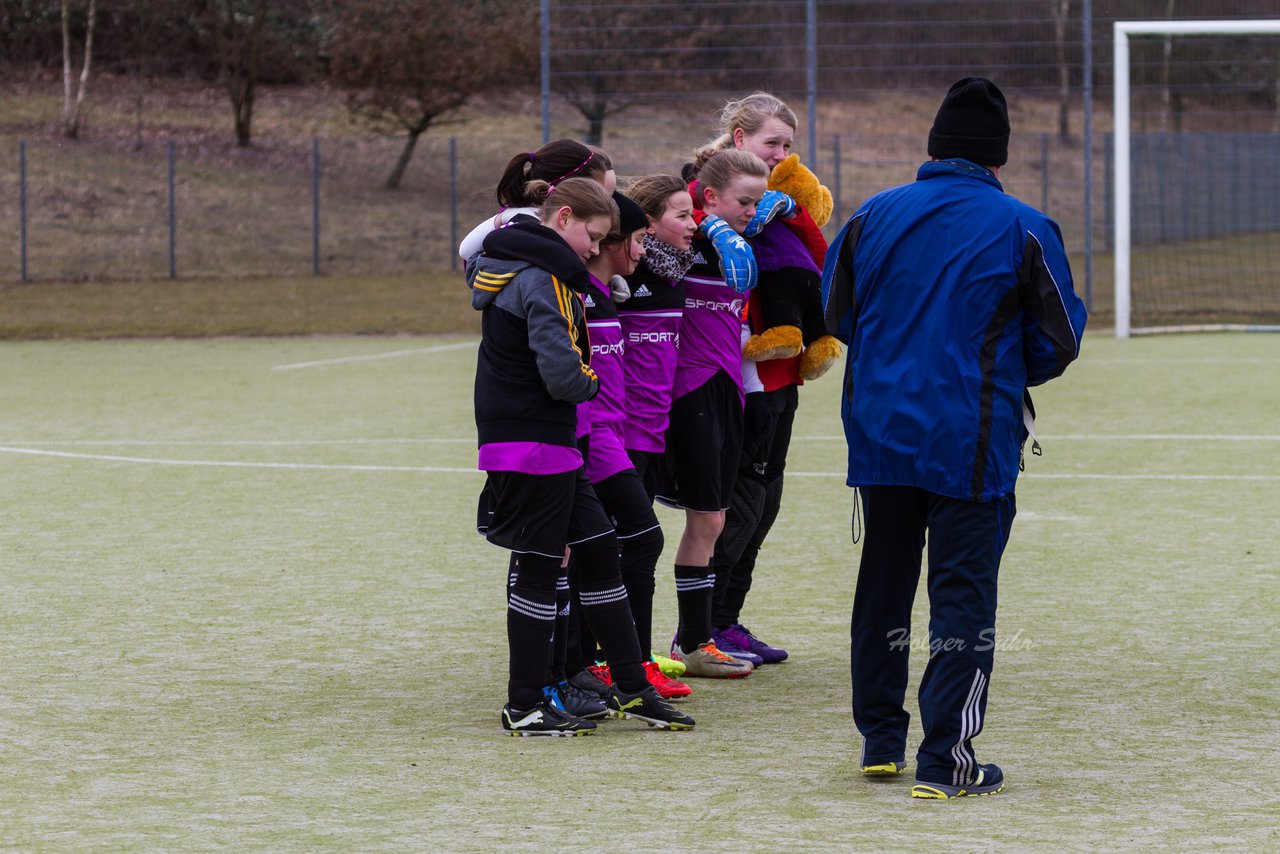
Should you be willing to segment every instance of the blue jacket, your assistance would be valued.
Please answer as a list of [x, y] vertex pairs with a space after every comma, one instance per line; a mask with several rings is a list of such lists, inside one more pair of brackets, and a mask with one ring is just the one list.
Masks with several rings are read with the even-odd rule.
[[849, 448], [848, 485], [910, 485], [962, 500], [991, 501], [1013, 493], [1025, 437], [1023, 405], [1027, 389], [1059, 376], [1077, 356], [1086, 320], [1085, 308], [1075, 293], [1059, 227], [1045, 215], [1004, 193], [999, 181], [986, 169], [959, 159], [923, 163], [915, 182], [881, 192], [867, 200], [840, 232], [828, 253], [821, 287], [827, 327], [848, 346], [841, 413]]

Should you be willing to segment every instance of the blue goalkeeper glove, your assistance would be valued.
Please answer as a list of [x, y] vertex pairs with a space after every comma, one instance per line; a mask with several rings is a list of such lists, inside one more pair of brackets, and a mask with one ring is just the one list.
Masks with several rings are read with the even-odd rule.
[[787, 219], [796, 213], [797, 206], [792, 197], [785, 193], [773, 190], [767, 190], [757, 205], [756, 213], [745, 228], [744, 235], [749, 237], [757, 235], [776, 215]]
[[721, 218], [714, 216], [707, 216], [702, 223], [701, 228], [706, 237], [711, 241], [719, 256], [719, 265], [726, 282], [739, 293], [746, 293], [755, 286], [757, 278], [757, 268], [753, 250], [744, 238], [736, 232]]

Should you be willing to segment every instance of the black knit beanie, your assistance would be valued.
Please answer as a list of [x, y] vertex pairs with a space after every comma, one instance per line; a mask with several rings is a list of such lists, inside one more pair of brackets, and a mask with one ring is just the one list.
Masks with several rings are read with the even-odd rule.
[[1010, 130], [1006, 100], [1000, 89], [989, 80], [979, 77], [965, 77], [951, 86], [938, 111], [928, 139], [928, 154], [939, 159], [962, 158], [982, 166], [1003, 166], [1007, 161]]
[[648, 227], [649, 222], [648, 217], [641, 206], [620, 192], [616, 191], [613, 194], [613, 199], [618, 206], [620, 215], [620, 226], [619, 231], [622, 235], [627, 236], [640, 229]]

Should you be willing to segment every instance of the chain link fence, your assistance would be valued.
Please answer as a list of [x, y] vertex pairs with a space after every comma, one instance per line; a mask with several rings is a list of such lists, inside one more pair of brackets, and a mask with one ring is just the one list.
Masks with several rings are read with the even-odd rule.
[[[785, 98], [801, 118], [795, 148], [837, 197], [830, 231], [869, 194], [915, 177], [936, 106], [947, 86], [959, 76], [978, 74], [996, 79], [1008, 96], [1014, 133], [1002, 179], [1008, 192], [1044, 209], [1060, 223], [1090, 295], [1106, 299], [1109, 270], [1098, 262], [1109, 241], [1111, 25], [1118, 18], [1166, 18], [1171, 2], [1096, 4], [1058, 0], [983, 2], [832, 0], [606, 2], [602, 0], [544, 0], [544, 79], [520, 82], [525, 96], [501, 132], [469, 133], [466, 126], [433, 130], [422, 138], [401, 190], [385, 191], [382, 184], [403, 143], [391, 137], [309, 139], [218, 153], [175, 144], [126, 151], [12, 138], [0, 152], [0, 281], [325, 274], [375, 275], [450, 267], [458, 237], [494, 211], [493, 186], [509, 158], [550, 138], [572, 136], [603, 145], [623, 175], [678, 171], [696, 147], [712, 138], [716, 113], [727, 98], [763, 88]], [[1242, 129], [1274, 136], [1280, 129], [1280, 38], [1144, 40], [1133, 48], [1134, 132], [1174, 133], [1212, 128], [1226, 108]], [[1274, 0], [1226, 3], [1186, 0], [1175, 7], [1178, 18], [1274, 17]]]

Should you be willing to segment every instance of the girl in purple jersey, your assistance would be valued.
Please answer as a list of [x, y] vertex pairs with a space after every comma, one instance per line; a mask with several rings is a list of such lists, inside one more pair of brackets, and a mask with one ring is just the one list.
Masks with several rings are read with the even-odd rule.
[[[620, 210], [620, 228], [601, 242], [601, 253], [586, 264], [592, 280], [584, 299], [591, 342], [591, 363], [601, 383], [598, 396], [579, 406], [580, 446], [584, 448], [586, 474], [616, 528], [621, 555], [621, 572], [641, 646], [642, 662], [649, 680], [664, 698], [684, 697], [691, 693], [689, 687], [664, 675], [652, 658], [652, 602], [655, 589], [655, 568], [664, 546], [662, 531], [646, 490], [627, 453], [624, 442], [629, 413], [624, 374], [626, 343], [615, 302], [617, 287], [610, 281], [633, 273], [645, 252], [643, 241], [650, 223], [645, 210], [625, 195], [613, 193]], [[580, 687], [591, 684], [581, 671], [594, 662], [594, 640], [585, 626], [579, 623], [582, 643], [570, 651], [568, 670], [577, 671], [570, 680]]]
[[658, 487], [657, 474], [665, 444], [676, 365], [680, 319], [684, 308], [683, 277], [693, 262], [692, 241], [698, 227], [693, 218], [694, 204], [685, 182], [677, 176], [660, 174], [639, 178], [626, 191], [647, 213], [651, 225], [643, 241], [645, 254], [634, 272], [626, 277], [631, 296], [618, 307], [618, 317], [628, 351], [624, 363], [628, 416], [624, 445], [651, 498]]
[[741, 237], [766, 189], [769, 169], [757, 156], [741, 150], [719, 151], [701, 165], [694, 194], [706, 216], [693, 243], [693, 265], [684, 276], [685, 304], [679, 327], [679, 347], [665, 451], [674, 478], [671, 487], [658, 491], [657, 500], [686, 511], [686, 524], [676, 555], [675, 570], [681, 621], [671, 656], [684, 661], [688, 675], [733, 678], [750, 675], [752, 663], [730, 657], [717, 649], [712, 637], [712, 597], [715, 575], [710, 565], [735, 480], [743, 438], [742, 322], [745, 296], [727, 282], [722, 270], [730, 270], [730, 250], [744, 251]]
[[[630, 296], [617, 309], [626, 350], [624, 366], [627, 413], [623, 445], [645, 487], [650, 503], [663, 480], [665, 441], [671, 404], [679, 338], [679, 326], [684, 306], [683, 278], [693, 260], [692, 239], [698, 228], [693, 218], [694, 204], [685, 181], [675, 175], [657, 174], [639, 178], [629, 184], [626, 194], [645, 210], [651, 224], [643, 240], [644, 255], [633, 273], [626, 277]], [[655, 653], [654, 658], [667, 675], [680, 676], [685, 670], [684, 664]]]

